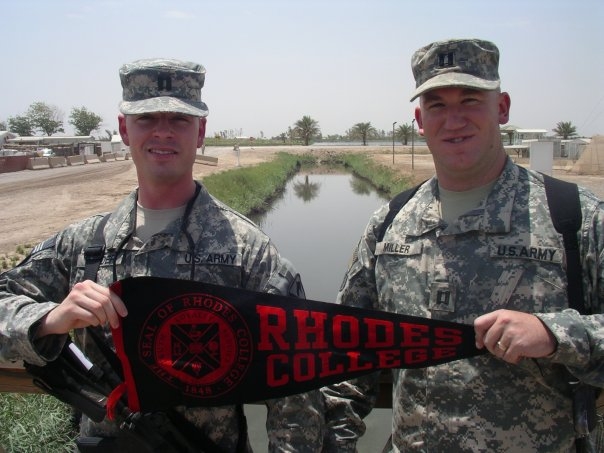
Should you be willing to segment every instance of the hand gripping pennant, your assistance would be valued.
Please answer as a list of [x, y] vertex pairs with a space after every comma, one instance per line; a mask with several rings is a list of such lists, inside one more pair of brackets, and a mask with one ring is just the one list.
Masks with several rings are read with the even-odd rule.
[[485, 351], [476, 349], [473, 326], [469, 325], [403, 315], [195, 282], [151, 277], [137, 277], [116, 282], [110, 287], [129, 306], [129, 314], [113, 332], [115, 346], [123, 368], [128, 406], [133, 411], [151, 412], [178, 405], [193, 406], [214, 406], [254, 402], [303, 392], [384, 369], [428, 367], [481, 354]]

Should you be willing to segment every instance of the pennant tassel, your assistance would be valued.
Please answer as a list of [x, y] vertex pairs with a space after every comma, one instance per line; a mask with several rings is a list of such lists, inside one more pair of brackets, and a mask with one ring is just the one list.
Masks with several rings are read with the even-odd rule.
[[127, 384], [123, 383], [119, 385], [108, 395], [106, 407], [107, 413], [107, 418], [112, 421], [116, 419], [115, 415], [117, 406], [124, 394], [126, 390], [126, 385]]

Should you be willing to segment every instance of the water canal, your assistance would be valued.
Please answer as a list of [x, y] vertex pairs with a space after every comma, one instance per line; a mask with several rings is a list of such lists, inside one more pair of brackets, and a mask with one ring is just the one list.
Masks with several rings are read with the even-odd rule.
[[[299, 173], [288, 183], [281, 197], [273, 203], [269, 211], [252, 219], [269, 235], [283, 256], [292, 261], [302, 276], [307, 298], [328, 302], [334, 302], [354, 247], [358, 241], [371, 214], [388, 200], [375, 191], [368, 182], [350, 174], [320, 173], [319, 169], [310, 173]], [[388, 409], [375, 409], [366, 420], [368, 430], [358, 443], [359, 453], [380, 451], [390, 433], [392, 411]], [[250, 439], [255, 452], [268, 451], [265, 425], [266, 413], [264, 406], [250, 405], [245, 408], [249, 426]]]
[[302, 276], [307, 298], [329, 302], [334, 301], [353, 249], [359, 239], [370, 216], [377, 208], [386, 202], [385, 198], [376, 192], [368, 182], [350, 174], [329, 174], [305, 173], [296, 175], [287, 185], [283, 194], [272, 206], [269, 212], [252, 218], [271, 238], [283, 256], [292, 261]]

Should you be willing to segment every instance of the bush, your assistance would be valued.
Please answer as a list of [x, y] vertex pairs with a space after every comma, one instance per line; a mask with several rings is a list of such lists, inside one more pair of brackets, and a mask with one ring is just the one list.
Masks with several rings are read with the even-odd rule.
[[396, 173], [392, 168], [377, 164], [367, 155], [357, 154], [345, 154], [339, 157], [341, 157], [345, 166], [358, 176], [369, 180], [375, 188], [391, 197], [404, 190], [410, 187], [412, 183], [410, 179]]
[[209, 192], [224, 203], [243, 214], [248, 215], [266, 210], [270, 202], [284, 187], [289, 179], [298, 169], [302, 165], [314, 162], [314, 158], [308, 155], [296, 156], [280, 152], [274, 160], [252, 167], [239, 168], [207, 176], [203, 179], [203, 183]]

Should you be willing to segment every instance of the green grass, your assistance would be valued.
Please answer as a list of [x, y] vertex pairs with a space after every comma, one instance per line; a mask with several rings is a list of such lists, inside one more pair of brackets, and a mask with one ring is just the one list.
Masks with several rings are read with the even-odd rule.
[[74, 450], [73, 441], [75, 434], [71, 426], [71, 409], [50, 395], [32, 394], [25, 395], [11, 393], [9, 394], [0, 394], [0, 446], [8, 452], [29, 452], [33, 453], [42, 452], [70, 452]]
[[314, 164], [315, 160], [311, 155], [293, 155], [279, 152], [274, 160], [254, 166], [231, 170], [207, 176], [203, 180], [204, 185], [210, 193], [223, 202], [244, 215], [248, 215], [266, 210], [270, 203], [283, 189], [289, 178], [298, 171], [301, 166]]
[[[70, 425], [71, 409], [49, 395], [27, 395], [0, 393], [0, 446], [8, 452], [64, 452], [73, 451], [73, 433]], [[250, 167], [236, 169], [208, 176], [203, 179], [203, 183], [211, 194], [238, 211], [246, 215], [265, 210], [273, 199], [282, 191], [289, 178], [301, 168], [317, 165], [315, 157], [309, 154], [295, 155], [280, 152], [273, 161]], [[387, 195], [391, 196], [409, 187], [409, 182], [387, 167], [374, 164], [369, 157], [358, 154], [336, 154], [320, 164], [340, 167], [344, 166], [358, 175], [372, 182], [374, 186]], [[16, 255], [23, 256], [32, 246], [17, 247]], [[12, 261], [13, 256], [2, 259]]]
[[342, 165], [355, 174], [360, 177], [368, 180], [379, 191], [391, 197], [410, 187], [411, 180], [398, 174], [392, 168], [377, 164], [368, 156], [364, 154], [353, 154], [347, 153], [332, 156], [331, 161], [331, 165]]
[[235, 145], [256, 147], [269, 146], [282, 146], [301, 145], [304, 143], [300, 140], [294, 140], [293, 142], [287, 138], [285, 142], [281, 139], [254, 138], [252, 141], [248, 138], [238, 138], [240, 139], [232, 138], [233, 139], [211, 137], [207, 137], [203, 140], [206, 146], [217, 146], [234, 147]]

